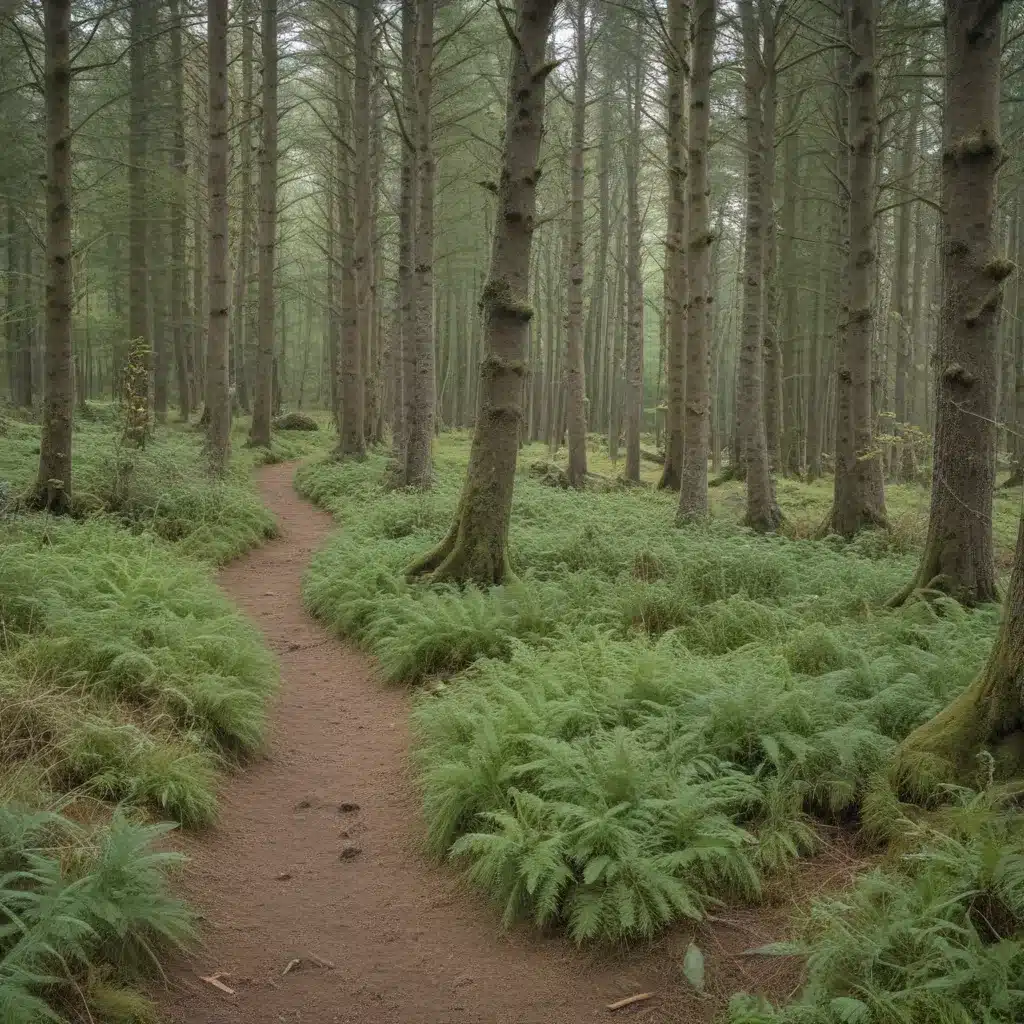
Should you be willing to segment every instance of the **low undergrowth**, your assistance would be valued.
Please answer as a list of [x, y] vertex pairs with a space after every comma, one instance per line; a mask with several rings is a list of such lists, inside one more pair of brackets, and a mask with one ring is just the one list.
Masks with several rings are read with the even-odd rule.
[[215, 588], [210, 569], [272, 536], [276, 527], [250, 480], [251, 465], [305, 453], [312, 445], [304, 439], [266, 451], [244, 449], [244, 424], [235, 429], [233, 465], [225, 482], [213, 484], [206, 479], [200, 436], [184, 427], [161, 428], [142, 450], [122, 444], [116, 419], [98, 413], [75, 430], [73, 518], [19, 514], [17, 497], [32, 483], [38, 454], [38, 428], [9, 420], [0, 453], [0, 479], [7, 481], [0, 547], [0, 805], [0, 897], [6, 921], [0, 929], [0, 1020], [145, 1021], [155, 1019], [149, 1003], [122, 986], [143, 968], [157, 968], [162, 950], [191, 939], [192, 918], [165, 888], [176, 858], [151, 848], [169, 826], [144, 824], [157, 819], [195, 829], [216, 817], [216, 788], [220, 769], [260, 748], [267, 700], [276, 682], [276, 668], [258, 633]]
[[168, 891], [167, 877], [181, 859], [174, 854], [152, 850], [167, 827], [139, 825], [118, 813], [107, 827], [84, 826], [54, 812], [31, 812], [0, 806], [0, 905], [5, 923], [0, 931], [0, 1018], [12, 1024], [73, 1021], [105, 1021], [111, 1024], [143, 1024], [157, 1019], [154, 1006], [124, 983], [159, 970], [159, 958], [166, 950], [189, 945], [195, 936], [193, 917], [184, 905]]
[[516, 582], [484, 592], [406, 583], [401, 569], [442, 535], [453, 514], [466, 456], [465, 440], [450, 438], [439, 451], [436, 487], [429, 494], [380, 491], [386, 461], [380, 456], [358, 465], [314, 464], [299, 471], [298, 487], [338, 515], [342, 528], [310, 566], [304, 592], [311, 611], [376, 654], [389, 681], [434, 683], [416, 702], [414, 723], [430, 849], [464, 863], [471, 877], [503, 907], [504, 917], [563, 927], [578, 940], [647, 937], [679, 917], [697, 918], [718, 899], [756, 899], [767, 880], [816, 847], [815, 820], [854, 822], [861, 816], [896, 744], [965, 686], [984, 659], [997, 626], [996, 610], [967, 613], [949, 601], [885, 611], [884, 602], [912, 572], [916, 554], [899, 534], [869, 533], [854, 543], [756, 537], [721, 512], [703, 529], [673, 529], [674, 500], [649, 489], [577, 494], [546, 488], [522, 473], [517, 484], [510, 545]]
[[[249, 453], [238, 447], [245, 435], [235, 436], [236, 456], [225, 481], [212, 482], [203, 471], [205, 462], [199, 433], [183, 428], [161, 428], [142, 450], [123, 443], [117, 425], [98, 420], [83, 422], [75, 431], [72, 482], [76, 517], [108, 515], [135, 532], [145, 531], [174, 544], [179, 552], [206, 562], [223, 564], [274, 535], [277, 526], [257, 495], [248, 477], [253, 458], [269, 462], [277, 453]], [[24, 492], [34, 480], [38, 461], [39, 431], [36, 425], [12, 423], [0, 451], [0, 480], [6, 480], [12, 497]], [[282, 457], [293, 457], [285, 450], [293, 446], [290, 438], [278, 445]]]
[[874, 870], [861, 877], [851, 892], [818, 901], [807, 916], [801, 941], [766, 948], [768, 955], [797, 955], [806, 959], [809, 978], [797, 1000], [778, 1010], [762, 999], [740, 994], [730, 1002], [728, 1024], [1017, 1024], [1024, 1016], [1024, 841], [1017, 814], [991, 807], [987, 795], [962, 794], [959, 807], [941, 830], [904, 822], [917, 849], [888, 870]]

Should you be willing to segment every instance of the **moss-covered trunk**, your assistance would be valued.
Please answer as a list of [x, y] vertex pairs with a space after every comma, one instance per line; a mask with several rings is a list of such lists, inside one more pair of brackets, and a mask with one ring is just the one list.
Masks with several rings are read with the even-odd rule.
[[530, 322], [529, 287], [530, 257], [535, 217], [539, 151], [543, 125], [545, 82], [553, 66], [544, 61], [555, 4], [553, 0], [521, 0], [514, 29], [508, 25], [511, 46], [503, 157], [497, 197], [498, 216], [493, 239], [489, 275], [481, 297], [486, 347], [480, 370], [480, 399], [466, 479], [454, 523], [443, 542], [409, 566], [409, 576], [429, 575], [433, 580], [486, 585], [503, 582], [509, 571], [507, 543], [523, 404], [523, 382], [527, 367]]
[[999, 111], [1000, 52], [999, 15], [990, 13], [991, 3], [976, 1], [947, 4], [946, 33], [947, 80], [942, 175], [942, 248], [943, 295], [938, 335], [933, 484], [927, 541], [918, 572], [907, 593], [919, 588], [941, 591], [968, 605], [994, 600], [997, 596], [992, 534], [992, 515], [995, 466], [998, 356], [997, 324], [1003, 281], [1014, 267], [995, 252], [996, 175], [1002, 158]]
[[1002, 623], [985, 668], [964, 693], [936, 716], [909, 735], [901, 746], [896, 763], [896, 776], [909, 795], [925, 796], [934, 782], [960, 780], [971, 782], [977, 772], [988, 770], [977, 760], [984, 750], [994, 758], [996, 774], [1000, 776], [1018, 774], [1024, 765], [1024, 693], [1020, 684], [1024, 669], [1024, 521], [1023, 517], [1019, 528], [1013, 569]]

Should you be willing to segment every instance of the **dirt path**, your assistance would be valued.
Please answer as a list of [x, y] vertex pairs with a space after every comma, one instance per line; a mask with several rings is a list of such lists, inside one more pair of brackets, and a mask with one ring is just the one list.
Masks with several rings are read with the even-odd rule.
[[[299, 582], [310, 557], [333, 527], [329, 516], [297, 497], [291, 486], [294, 466], [285, 464], [263, 469], [258, 477], [264, 500], [280, 519], [282, 537], [224, 569], [219, 584], [263, 630], [281, 662], [282, 690], [275, 707], [269, 754], [225, 784], [219, 825], [209, 833], [184, 840], [191, 863], [185, 882], [186, 893], [205, 915], [207, 942], [196, 959], [171, 971], [171, 988], [158, 997], [169, 1020], [183, 1024], [278, 1024], [284, 1022], [387, 1024], [577, 1024], [610, 1018], [605, 1003], [634, 993], [654, 991], [656, 998], [614, 1015], [677, 1024], [708, 1020], [721, 1003], [688, 992], [678, 966], [691, 935], [682, 929], [639, 951], [598, 955], [578, 951], [562, 939], [521, 932], [501, 936], [495, 913], [451, 871], [422, 857], [419, 805], [407, 766], [407, 693], [378, 684], [371, 661], [335, 639], [303, 610]], [[696, 936], [705, 952], [713, 991], [721, 993], [767, 981], [776, 992], [794, 987], [793, 965], [771, 965], [734, 955], [779, 928], [786, 910], [729, 915], [730, 923]], [[199, 979], [220, 970], [236, 994], [227, 996]], [[307, 959], [285, 975], [290, 960], [313, 956], [335, 966], [316, 966]]]

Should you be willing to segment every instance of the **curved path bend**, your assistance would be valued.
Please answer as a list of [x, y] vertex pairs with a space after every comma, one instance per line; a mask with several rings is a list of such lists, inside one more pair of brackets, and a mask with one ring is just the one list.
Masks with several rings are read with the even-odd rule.
[[[676, 929], [643, 949], [597, 953], [578, 950], [561, 937], [541, 937], [525, 929], [502, 935], [495, 912], [450, 869], [422, 855], [420, 806], [408, 765], [408, 694], [379, 684], [371, 660], [334, 637], [303, 609], [299, 584], [310, 557], [333, 529], [330, 516], [296, 496], [292, 486], [294, 463], [260, 469], [258, 481], [264, 500], [278, 517], [282, 535], [221, 571], [219, 585], [263, 631], [281, 664], [282, 686], [274, 707], [267, 754], [224, 783], [221, 817], [213, 830], [180, 841], [191, 860], [184, 879], [185, 894], [203, 914], [205, 941], [198, 955], [169, 969], [169, 987], [156, 996], [167, 1019], [178, 1024], [355, 1024], [574, 1024], [625, 1017], [676, 1024], [711, 1020], [728, 993], [742, 987], [788, 994], [799, 981], [793, 964], [739, 954], [781, 933], [791, 905], [786, 897], [759, 911], [726, 911], [710, 930]], [[694, 936], [706, 954], [709, 995], [689, 991], [680, 970], [686, 946]], [[654, 997], [610, 1014], [606, 1004], [645, 991]], [[201, 980], [218, 972], [231, 995]]]

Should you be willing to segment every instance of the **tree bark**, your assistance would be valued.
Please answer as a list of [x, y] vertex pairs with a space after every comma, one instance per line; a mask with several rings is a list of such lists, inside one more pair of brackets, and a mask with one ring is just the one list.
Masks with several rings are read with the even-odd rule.
[[406, 447], [407, 485], [427, 489], [432, 484], [432, 443], [434, 432], [436, 399], [435, 378], [434, 288], [433, 279], [435, 162], [433, 154], [431, 106], [435, 0], [417, 0], [416, 123], [416, 197], [417, 215], [414, 246], [414, 288], [415, 317], [413, 343], [414, 365], [411, 392], [406, 406], [407, 428]]
[[207, 355], [208, 400], [210, 413], [207, 440], [210, 473], [222, 477], [226, 471], [230, 447], [231, 408], [229, 370], [229, 263], [228, 240], [229, 218], [228, 193], [229, 131], [227, 69], [228, 65], [228, 0], [208, 0], [207, 24], [209, 73], [208, 230], [209, 317]]
[[44, 94], [46, 121], [46, 204], [47, 218], [46, 249], [47, 267], [46, 292], [45, 371], [39, 467], [32, 506], [60, 515], [72, 510], [72, 432], [73, 408], [72, 327], [72, 141], [70, 112], [71, 70], [71, 0], [46, 0], [44, 7]]
[[254, 31], [252, 4], [255, 0], [240, 0], [240, 11], [242, 38], [242, 95], [238, 143], [240, 163], [239, 205], [237, 235], [237, 258], [234, 270], [234, 299], [230, 332], [230, 367], [237, 402], [243, 411], [250, 412], [250, 386], [252, 377], [250, 329], [248, 313], [250, 273], [250, 250], [252, 219], [252, 131], [254, 100], [253, 71]]
[[277, 0], [262, 0], [261, 38], [263, 67], [262, 106], [262, 144], [259, 160], [260, 226], [259, 250], [258, 353], [254, 385], [253, 414], [250, 439], [253, 444], [268, 447], [271, 443], [271, 423], [273, 412], [274, 337], [275, 327], [275, 273], [277, 214], [278, 115], [278, 79]]
[[18, 231], [16, 219], [16, 202], [9, 198], [7, 202], [7, 289], [6, 304], [8, 353], [12, 402], [18, 407], [30, 409], [33, 403], [33, 387], [31, 337], [24, 324], [26, 313], [27, 280], [21, 273], [19, 256], [31, 252], [24, 231]]
[[543, 126], [545, 82], [553, 66], [544, 62], [555, 5], [554, 0], [520, 0], [511, 45], [502, 166], [498, 187], [498, 218], [494, 232], [489, 276], [481, 298], [486, 327], [486, 352], [480, 368], [480, 401], [465, 483], [453, 527], [439, 546], [416, 561], [408, 570], [410, 576], [429, 574], [433, 580], [485, 585], [502, 582], [509, 575], [508, 534], [522, 414], [522, 397], [532, 309], [528, 302], [530, 259], [536, 204], [537, 167]]
[[[916, 464], [913, 442], [904, 436], [911, 417], [907, 399], [908, 381], [912, 365], [913, 337], [911, 330], [909, 282], [910, 274], [913, 207], [908, 201], [898, 208], [896, 216], [895, 253], [895, 268], [890, 306], [892, 326], [896, 343], [896, 361], [894, 387], [894, 404], [897, 453], [897, 479], [908, 483], [916, 477]], [[914, 167], [917, 156], [917, 144], [923, 97], [922, 61], [918, 61], [912, 66], [919, 77], [912, 78], [914, 90], [904, 143], [901, 154], [899, 175], [903, 187], [910, 189], [914, 184]]]
[[138, 394], [124, 397], [135, 406], [130, 421], [129, 439], [136, 444], [143, 445], [149, 432], [148, 411], [152, 372], [151, 334], [149, 321], [148, 254], [148, 225], [147, 140], [149, 127], [148, 104], [148, 71], [146, 60], [149, 50], [149, 6], [146, 0], [132, 0], [129, 10], [130, 58], [128, 203], [129, 317], [128, 331], [131, 346], [142, 353], [143, 375]]
[[207, 418], [208, 397], [207, 392], [206, 355], [207, 305], [205, 299], [206, 271], [204, 252], [208, 247], [204, 227], [203, 209], [204, 203], [203, 186], [206, 182], [207, 174], [206, 161], [201, 141], [208, 137], [208, 129], [204, 131], [202, 95], [197, 89], [194, 112], [195, 144], [196, 149], [193, 187], [192, 228], [193, 261], [192, 272], [192, 311], [190, 344], [192, 355], [195, 402], [198, 408], [201, 397], [204, 407], [201, 416]]
[[764, 271], [763, 188], [765, 134], [763, 113], [764, 77], [758, 27], [753, 0], [740, 0], [740, 8], [744, 53], [744, 86], [746, 137], [746, 200], [743, 275], [744, 280], [742, 346], [740, 356], [739, 433], [741, 444], [741, 459], [746, 479], [746, 525], [760, 532], [772, 531], [780, 525], [781, 514], [776, 504], [768, 457], [763, 410], [763, 362]]
[[641, 256], [642, 232], [639, 193], [640, 162], [642, 158], [640, 129], [643, 105], [643, 60], [639, 56], [628, 80], [626, 93], [630, 119], [626, 156], [627, 230], [626, 276], [627, 282], [627, 312], [625, 362], [625, 391], [624, 395], [626, 455], [624, 477], [629, 482], [640, 483], [640, 439], [643, 415], [643, 286], [641, 274]]
[[185, 136], [183, 26], [180, 0], [171, 0], [171, 61], [173, 138], [172, 159], [171, 262], [171, 328], [177, 380], [179, 406], [181, 418], [186, 424], [191, 416], [193, 392], [187, 351], [185, 321], [187, 304], [186, 287], [186, 257], [185, 252], [187, 205], [187, 160]]
[[[337, 102], [339, 137], [344, 141], [350, 129], [352, 141], [351, 154], [339, 144], [340, 168], [338, 191], [339, 196], [342, 284], [341, 313], [340, 404], [338, 457], [361, 460], [365, 457], [363, 340], [360, 335], [361, 303], [365, 301], [363, 284], [369, 209], [358, 209], [369, 170], [369, 125], [368, 120], [370, 35], [372, 30], [373, 0], [359, 0], [356, 12], [354, 65], [350, 85], [347, 74], [342, 71]], [[367, 105], [360, 111], [354, 98], [356, 92]], [[340, 19], [342, 28], [348, 23], [343, 10]]]
[[764, 114], [762, 147], [764, 166], [761, 184], [764, 225], [763, 316], [764, 397], [765, 432], [770, 471], [774, 474], [780, 470], [782, 431], [782, 390], [783, 372], [782, 355], [777, 333], [778, 296], [777, 281], [777, 235], [774, 203], [776, 174], [775, 139], [777, 115], [777, 93], [775, 4], [770, 0], [759, 0], [763, 38], [762, 64], [764, 76], [763, 108]]
[[875, 62], [875, 39], [877, 0], [847, 0], [849, 42], [853, 60], [849, 101], [849, 129], [850, 133], [848, 290], [849, 311], [838, 357], [834, 500], [825, 531], [851, 538], [863, 528], [887, 525], [881, 455], [874, 445], [872, 406], [872, 346], [875, 329], [876, 234], [874, 225], [877, 193], [876, 173], [877, 89]]
[[401, 144], [398, 225], [398, 255], [396, 297], [393, 415], [393, 444], [390, 484], [395, 487], [406, 486], [408, 478], [406, 455], [406, 404], [412, 400], [413, 379], [415, 372], [415, 314], [413, 266], [416, 200], [415, 142], [409, 135], [415, 122], [416, 98], [416, 7], [412, 0], [405, 0], [401, 7], [402, 99], [402, 119], [405, 129], [400, 140]]
[[[781, 216], [780, 272], [784, 275], [783, 358], [783, 431], [781, 467], [786, 476], [798, 477], [802, 474], [804, 439], [801, 397], [805, 389], [801, 388], [802, 372], [815, 373], [817, 369], [805, 358], [806, 340], [810, 335], [810, 328], [800, 318], [798, 290], [801, 269], [797, 264], [795, 237], [797, 232], [800, 167], [799, 137], [795, 127], [800, 100], [798, 95], [790, 99], [787, 111], [787, 132], [783, 146], [784, 201]], [[798, 345], [798, 339], [802, 339], [804, 344]]]
[[713, 300], [712, 259], [712, 234], [710, 228], [710, 183], [708, 169], [708, 146], [710, 122], [711, 81], [716, 31], [716, 0], [696, 0], [692, 53], [688, 158], [689, 170], [687, 273], [689, 300], [687, 309], [684, 453], [678, 514], [679, 523], [702, 521], [709, 515], [707, 470], [711, 405], [711, 341], [709, 334], [711, 305]]
[[664, 301], [667, 393], [665, 461], [658, 487], [675, 491], [680, 490], [684, 458], [685, 398], [687, 363], [687, 311], [689, 298], [686, 193], [688, 171], [685, 93], [691, 13], [691, 0], [668, 0], [668, 36], [665, 49], [667, 84], [667, 143], [666, 161], [668, 180], [665, 257], [667, 286]]
[[586, 125], [587, 57], [587, 0], [576, 0], [576, 61], [570, 165], [570, 202], [566, 342], [566, 391], [568, 454], [567, 476], [570, 487], [580, 489], [585, 486], [587, 471], [586, 437], [587, 433], [586, 394], [583, 334], [584, 247], [583, 243], [585, 182], [584, 175], [584, 157]]
[[996, 434], [997, 329], [1003, 282], [1014, 270], [1013, 264], [996, 253], [995, 213], [997, 176], [1003, 153], [1000, 135], [1000, 10], [987, 0], [946, 2], [946, 80], [942, 166], [942, 300], [938, 340], [933, 482], [928, 533], [917, 577], [896, 602], [920, 588], [942, 592], [969, 606], [997, 599], [992, 532]]

